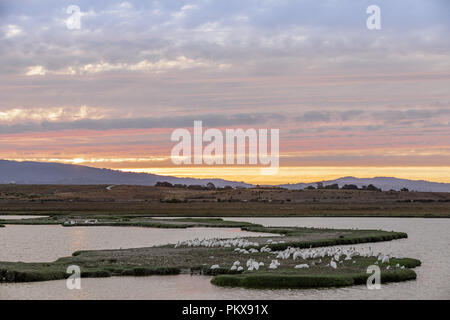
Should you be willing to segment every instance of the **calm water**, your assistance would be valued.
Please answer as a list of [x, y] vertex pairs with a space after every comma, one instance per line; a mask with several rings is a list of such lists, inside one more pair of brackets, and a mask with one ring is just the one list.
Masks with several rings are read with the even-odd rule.
[[81, 227], [64, 227], [57, 225], [6, 225], [5, 229], [0, 227], [0, 243], [5, 245], [0, 246], [0, 261], [44, 262], [53, 261], [60, 257], [69, 256], [77, 250], [89, 250], [145, 247], [175, 243], [179, 241], [200, 238], [229, 238], [255, 236], [263, 234], [242, 231], [238, 228], [203, 228], [169, 229], [156, 228], [92, 226]]
[[47, 216], [41, 216], [19, 215], [0, 215], [0, 220], [13, 220], [20, 219], [18, 220], [25, 219], [31, 219], [42, 218], [49, 217]]
[[[82, 290], [67, 290], [64, 281], [15, 284], [0, 284], [0, 299], [214, 299], [450, 299], [450, 232], [450, 219], [382, 218], [247, 218], [231, 220], [249, 221], [266, 225], [375, 229], [403, 231], [408, 233], [410, 238], [388, 242], [362, 245], [357, 247], [366, 247], [370, 245], [375, 251], [379, 251], [418, 258], [422, 261], [422, 266], [415, 269], [418, 275], [418, 280], [384, 285], [381, 290], [367, 290], [365, 286], [358, 286], [336, 289], [280, 290], [254, 290], [216, 287], [210, 284], [210, 277], [182, 275], [176, 276], [154, 276], [142, 278], [126, 277], [118, 277], [99, 279], [82, 279]], [[175, 242], [181, 239], [188, 239], [189, 233], [193, 237], [206, 237], [210, 229], [165, 230], [155, 229], [100, 227], [79, 227], [75, 228], [62, 228], [74, 233], [84, 229], [84, 236], [77, 235], [65, 240], [65, 246], [76, 246], [72, 243], [91, 237], [102, 243], [95, 243], [97, 249], [107, 243], [112, 247], [135, 247], [144, 246], [142, 233], [136, 237], [135, 232], [146, 230], [149, 241], [146, 245], [160, 244], [162, 242]], [[32, 226], [37, 229], [17, 230], [23, 235], [29, 231], [33, 234], [28, 241], [36, 236], [40, 239], [51, 238], [53, 234], [42, 234], [47, 226]], [[8, 243], [7, 247], [22, 246], [26, 243], [21, 237], [3, 238], [1, 234], [11, 227], [0, 229], [0, 241]], [[60, 245], [52, 241], [52, 247], [38, 248], [36, 243], [27, 243], [31, 250], [39, 250], [43, 253], [56, 250]], [[4, 254], [4, 245], [0, 252], [0, 260], [17, 260], [17, 254], [8, 249], [9, 254]], [[223, 229], [211, 232], [213, 237], [224, 236], [216, 234]], [[101, 234], [93, 230], [105, 229]], [[163, 232], [156, 237], [152, 232]], [[115, 239], [109, 239], [113, 233]], [[90, 235], [91, 229], [94, 234]]]

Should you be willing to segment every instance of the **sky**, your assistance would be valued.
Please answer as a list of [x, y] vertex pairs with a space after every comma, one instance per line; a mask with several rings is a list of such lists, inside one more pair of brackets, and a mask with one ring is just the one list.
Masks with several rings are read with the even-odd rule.
[[[100, 1], [0, 0], [0, 159], [61, 162], [122, 170], [194, 177], [216, 177], [256, 183], [287, 183], [317, 181], [352, 175], [359, 177], [390, 176], [450, 183], [450, 19], [450, 2], [445, 0], [401, 0], [391, 1], [335, 0], [163, 1]], [[170, 157], [174, 142], [169, 139], [175, 128], [192, 129], [194, 120], [201, 120], [205, 128], [269, 128], [280, 128], [280, 170], [276, 176], [262, 176], [253, 166], [175, 165]], [[381, 30], [368, 30], [366, 8], [374, 3], [381, 9]], [[73, 4], [80, 8], [80, 29], [69, 28], [67, 10]]]

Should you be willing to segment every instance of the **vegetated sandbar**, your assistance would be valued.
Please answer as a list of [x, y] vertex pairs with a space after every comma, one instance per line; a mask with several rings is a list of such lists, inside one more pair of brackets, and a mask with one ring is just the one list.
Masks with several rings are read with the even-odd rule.
[[[370, 275], [366, 273], [367, 267], [374, 264], [380, 264], [382, 282], [392, 282], [416, 279], [416, 273], [411, 269], [421, 264], [417, 259], [391, 257], [388, 262], [383, 263], [374, 256], [354, 255], [348, 260], [343, 253], [336, 269], [330, 267], [331, 258], [327, 256], [320, 259], [310, 257], [280, 260], [280, 265], [275, 269], [268, 268], [276, 257], [277, 252], [291, 248], [314, 248], [393, 240], [407, 237], [407, 233], [375, 230], [322, 229], [294, 227], [269, 227], [243, 222], [225, 221], [221, 219], [200, 219], [192, 218], [167, 220], [163, 221], [141, 217], [129, 218], [125, 221], [120, 217], [106, 221], [93, 217], [89, 220], [71, 220], [66, 216], [64, 225], [103, 225], [120, 226], [127, 225], [149, 227], [177, 227], [181, 228], [192, 227], [238, 227], [248, 231], [273, 233], [275, 237], [253, 237], [235, 241], [235, 245], [230, 244], [230, 240], [214, 240], [195, 246], [188, 243], [131, 249], [83, 251], [76, 252], [70, 257], [61, 258], [53, 262], [43, 263], [0, 262], [0, 282], [26, 282], [64, 279], [71, 275], [65, 273], [69, 265], [80, 265], [83, 277], [170, 275], [184, 273], [213, 275], [212, 283], [216, 285], [261, 288], [300, 288], [346, 286], [364, 283]], [[257, 270], [249, 271], [245, 264], [250, 258], [262, 265]], [[52, 217], [40, 219], [42, 224], [51, 222]], [[232, 268], [236, 261], [240, 262], [242, 269]], [[301, 264], [309, 266], [303, 269], [294, 268]], [[26, 224], [34, 223], [29, 220], [20, 220]], [[61, 223], [60, 216], [52, 223]], [[6, 223], [18, 223], [18, 221], [10, 220]]]

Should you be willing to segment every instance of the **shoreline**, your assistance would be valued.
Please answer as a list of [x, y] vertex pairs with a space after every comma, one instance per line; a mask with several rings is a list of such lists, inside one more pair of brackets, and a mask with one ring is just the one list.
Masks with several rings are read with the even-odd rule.
[[47, 215], [102, 215], [178, 217], [395, 217], [450, 218], [450, 193], [428, 192], [417, 192], [319, 189], [313, 190], [290, 190], [279, 188], [268, 188], [195, 190], [186, 188], [118, 185], [108, 190], [108, 185], [0, 185], [0, 204], [2, 214]]

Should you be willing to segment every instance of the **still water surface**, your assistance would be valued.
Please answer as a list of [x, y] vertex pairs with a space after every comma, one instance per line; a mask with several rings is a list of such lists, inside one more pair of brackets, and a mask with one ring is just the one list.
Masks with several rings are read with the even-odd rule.
[[[419, 279], [413, 281], [382, 285], [382, 290], [369, 290], [364, 286], [356, 286], [344, 288], [296, 290], [254, 290], [216, 287], [210, 284], [210, 277], [182, 275], [176, 276], [154, 276], [141, 278], [127, 277], [117, 277], [97, 279], [82, 279], [82, 290], [66, 290], [65, 281], [56, 281], [0, 285], [0, 299], [272, 299], [450, 299], [450, 219], [389, 218], [234, 218], [229, 220], [248, 221], [273, 226], [296, 226], [393, 230], [407, 232], [410, 238], [386, 242], [360, 245], [356, 247], [371, 247], [376, 251], [417, 258], [422, 261], [422, 266], [415, 269]], [[56, 258], [60, 252], [72, 252], [79, 242], [91, 249], [102, 248], [139, 247], [159, 244], [192, 238], [223, 237], [224, 229], [214, 230], [209, 228], [183, 229], [153, 229], [110, 227], [89, 227], [61, 228], [74, 233], [63, 241], [64, 250], [60, 248], [61, 240], [56, 233], [49, 232], [47, 228], [56, 226], [8, 226], [0, 230], [0, 241], [7, 244], [6, 248], [22, 248], [25, 244], [27, 252], [23, 259], [36, 261], [44, 256]], [[0, 250], [0, 260], [16, 261], [19, 255], [15, 250], [5, 249], [3, 245]], [[9, 230], [13, 232], [8, 235], [22, 234], [11, 239], [1, 234]], [[230, 237], [246, 235], [234, 230]], [[34, 229], [12, 230], [13, 227]], [[27, 240], [22, 240], [25, 234], [29, 234]], [[85, 244], [95, 244], [95, 248]], [[41, 247], [44, 242], [47, 246]]]
[[69, 256], [77, 250], [87, 250], [132, 248], [147, 247], [175, 243], [179, 241], [200, 238], [230, 238], [256, 236], [264, 234], [242, 231], [238, 228], [197, 228], [175, 229], [131, 227], [96, 226], [64, 227], [57, 225], [6, 225], [5, 229], [0, 227], [0, 244], [7, 244], [0, 247], [0, 261], [44, 262], [53, 261], [61, 257]]
[[29, 219], [44, 218], [49, 216], [41, 216], [19, 215], [0, 215], [0, 220], [16, 220]]

